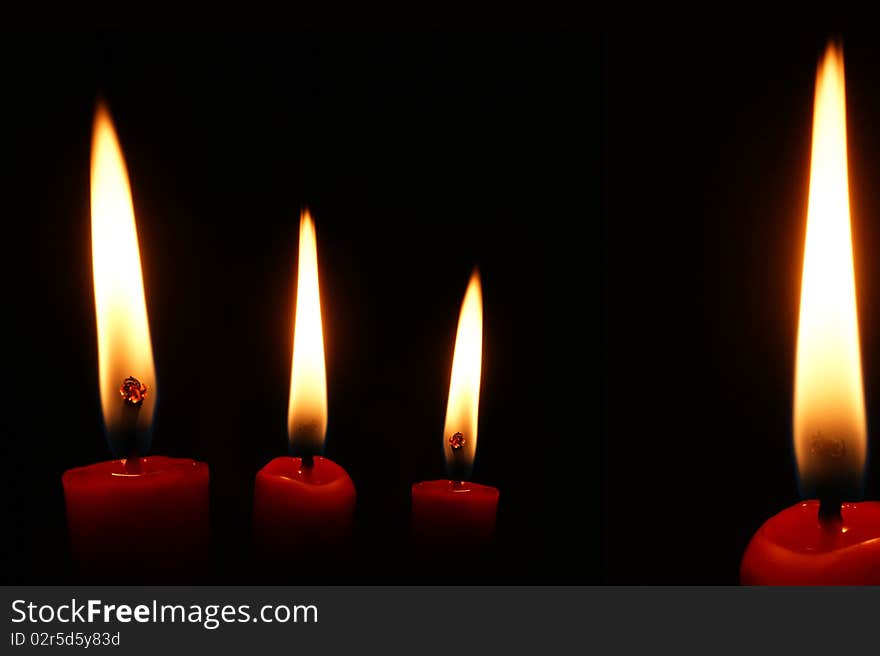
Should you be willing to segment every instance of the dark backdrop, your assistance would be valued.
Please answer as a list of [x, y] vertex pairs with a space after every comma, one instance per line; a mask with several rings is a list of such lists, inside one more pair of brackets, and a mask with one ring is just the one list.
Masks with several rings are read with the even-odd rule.
[[[588, 583], [600, 580], [600, 269], [601, 51], [598, 39], [582, 35], [371, 36], [354, 34], [164, 35], [102, 33], [4, 36], [0, 48], [2, 147], [3, 404], [2, 427], [5, 505], [3, 580], [53, 584], [70, 580], [60, 476], [65, 469], [107, 459], [98, 396], [88, 208], [90, 130], [95, 97], [102, 92], [111, 107], [130, 171], [159, 385], [153, 452], [202, 459], [210, 464], [218, 582], [252, 581], [246, 554], [254, 472], [286, 450], [286, 418], [298, 212], [306, 203], [317, 223], [329, 394], [327, 455], [348, 469], [359, 491], [354, 558], [333, 568], [274, 582], [365, 583]], [[424, 564], [407, 549], [409, 486], [415, 481], [444, 476], [441, 436], [457, 314], [472, 266], [481, 268], [485, 295], [484, 360], [478, 452], [473, 479], [501, 488], [497, 544], [491, 558], [453, 568]]]
[[[741, 554], [759, 524], [799, 498], [791, 441], [791, 412], [795, 340], [805, 228], [814, 78], [828, 33], [700, 35], [664, 34], [606, 37], [604, 56], [605, 306], [604, 580], [610, 583], [736, 583]], [[846, 34], [843, 39], [847, 79], [850, 177], [858, 300], [869, 429], [880, 425], [880, 286], [880, 260], [871, 256], [880, 249], [880, 200], [875, 183], [880, 172], [880, 52], [875, 38]], [[867, 497], [880, 497], [880, 469], [875, 457], [868, 467]]]

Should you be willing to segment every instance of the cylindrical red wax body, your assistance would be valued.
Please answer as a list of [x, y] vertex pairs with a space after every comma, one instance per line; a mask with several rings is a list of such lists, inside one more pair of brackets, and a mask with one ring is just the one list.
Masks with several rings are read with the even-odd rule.
[[350, 543], [356, 496], [354, 484], [345, 470], [331, 460], [321, 457], [314, 457], [312, 467], [304, 467], [301, 457], [277, 457], [257, 473], [255, 483], [253, 525], [254, 548], [258, 555], [274, 559], [306, 554], [327, 557], [345, 549]]
[[814, 500], [802, 502], [784, 510], [765, 522], [751, 540], [743, 557], [740, 573], [741, 583], [745, 585], [880, 585], [880, 502], [844, 503], [841, 510], [842, 523], [820, 524], [818, 517], [819, 502]]
[[497, 488], [474, 483], [445, 480], [419, 482], [412, 486], [412, 528], [415, 542], [423, 550], [431, 552], [453, 548], [459, 551], [478, 551], [486, 549], [491, 541], [495, 527], [499, 492]]
[[206, 574], [210, 560], [209, 473], [207, 464], [188, 459], [151, 456], [127, 464], [122, 460], [108, 461], [65, 471], [62, 478], [72, 552], [77, 573], [86, 580], [97, 582], [163, 582], [174, 583], [199, 580]]

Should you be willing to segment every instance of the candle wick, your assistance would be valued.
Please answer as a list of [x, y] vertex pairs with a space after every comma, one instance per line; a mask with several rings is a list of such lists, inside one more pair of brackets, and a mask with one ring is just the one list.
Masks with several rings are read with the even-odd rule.
[[821, 525], [828, 528], [835, 528], [843, 522], [842, 516], [841, 503], [838, 499], [821, 498], [818, 513], [818, 518]]
[[467, 477], [467, 466], [465, 462], [464, 446], [468, 442], [462, 432], [456, 432], [447, 440], [451, 451], [451, 457], [447, 459], [447, 473], [452, 481], [453, 488], [456, 489], [460, 488], [463, 480]]
[[301, 459], [303, 470], [311, 470], [314, 466], [314, 457], [312, 453], [303, 454]]
[[134, 461], [145, 455], [149, 445], [149, 434], [138, 426], [139, 414], [147, 394], [147, 387], [136, 378], [129, 376], [123, 382], [120, 388], [120, 393], [122, 400], [122, 409], [117, 422], [108, 432], [108, 440], [114, 457]]

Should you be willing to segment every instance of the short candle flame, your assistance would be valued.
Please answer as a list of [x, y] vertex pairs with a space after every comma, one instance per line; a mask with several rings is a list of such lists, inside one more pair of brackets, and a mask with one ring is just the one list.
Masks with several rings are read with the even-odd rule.
[[845, 92], [843, 54], [839, 46], [829, 45], [817, 73], [814, 108], [809, 198], [797, 342], [794, 407], [794, 441], [798, 467], [804, 493], [810, 496], [858, 494], [866, 457], [866, 422], [862, 378], [852, 246], [848, 182]]
[[[100, 391], [104, 420], [108, 433], [134, 430], [146, 434], [151, 427], [156, 401], [156, 381], [135, 220], [127, 169], [110, 115], [105, 105], [99, 103], [94, 120], [91, 165], [91, 224], [92, 258], [98, 342]], [[132, 415], [119, 390], [128, 377], [133, 377], [146, 386], [147, 392], [136, 414]]]
[[288, 419], [288, 434], [292, 451], [304, 454], [315, 454], [322, 452], [327, 424], [327, 407], [326, 378], [319, 287], [315, 228], [308, 209], [302, 211], [300, 221], [298, 265]]
[[478, 416], [481, 375], [483, 310], [480, 277], [475, 269], [470, 279], [461, 308], [455, 343], [443, 440], [447, 466], [448, 470], [467, 477], [473, 465], [477, 440]]

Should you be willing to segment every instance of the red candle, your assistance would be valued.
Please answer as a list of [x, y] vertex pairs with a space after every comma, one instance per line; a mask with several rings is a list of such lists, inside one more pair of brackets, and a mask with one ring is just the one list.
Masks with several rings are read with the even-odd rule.
[[323, 449], [327, 423], [326, 375], [325, 369], [315, 229], [309, 211], [303, 210], [301, 217], [288, 421], [289, 444], [294, 457], [277, 457], [257, 473], [255, 484], [253, 527], [254, 546], [258, 555], [274, 560], [296, 554], [332, 555], [347, 547], [351, 533], [356, 496], [353, 482], [341, 466], [318, 455]]
[[490, 541], [494, 532], [499, 492], [497, 488], [474, 483], [448, 480], [434, 480], [414, 484], [412, 488], [412, 515], [414, 535], [422, 547], [442, 550], [453, 544], [463, 545], [468, 549], [485, 547]]
[[343, 549], [350, 539], [356, 495], [352, 480], [341, 466], [323, 457], [314, 457], [312, 467], [304, 466], [301, 457], [277, 457], [257, 473], [255, 485], [254, 524], [255, 537], [263, 553], [274, 558], [296, 553], [311, 552], [330, 554]]
[[745, 584], [788, 585], [880, 585], [880, 504], [873, 502], [852, 503], [860, 496], [867, 449], [867, 432], [862, 381], [847, 172], [845, 90], [842, 50], [831, 44], [818, 70], [815, 97], [809, 198], [796, 355], [793, 434], [798, 469], [805, 496], [819, 499], [798, 504], [769, 519], [752, 538], [741, 563], [741, 581]]
[[741, 570], [741, 582], [746, 585], [880, 585], [880, 502], [843, 503], [839, 522], [821, 522], [818, 517], [819, 504], [815, 501], [805, 501], [782, 511], [766, 522], [753, 537], [743, 559]]
[[148, 448], [156, 400], [156, 383], [134, 214], [125, 162], [107, 109], [100, 104], [95, 116], [91, 171], [92, 258], [96, 308], [101, 402], [109, 445], [117, 459], [66, 471], [62, 477], [72, 551], [77, 572], [87, 580], [123, 582], [140, 581], [176, 582], [198, 578], [204, 569], [209, 532], [208, 467], [203, 462], [158, 456], [142, 457]]
[[183, 580], [196, 580], [205, 573], [206, 550], [210, 535], [208, 507], [209, 472], [207, 465], [188, 459], [153, 456], [138, 459], [133, 467], [132, 461], [112, 460], [66, 471], [62, 479], [66, 502], [68, 523], [74, 559], [81, 573], [91, 579], [179, 582]]
[[476, 449], [482, 352], [482, 299], [479, 275], [475, 270], [472, 275], [462, 304], [456, 337], [443, 441], [449, 479], [417, 483], [412, 486], [412, 524], [414, 540], [423, 551], [445, 552], [451, 548], [457, 553], [482, 550], [488, 546], [494, 532], [499, 491], [495, 488], [466, 481], [472, 469]]

